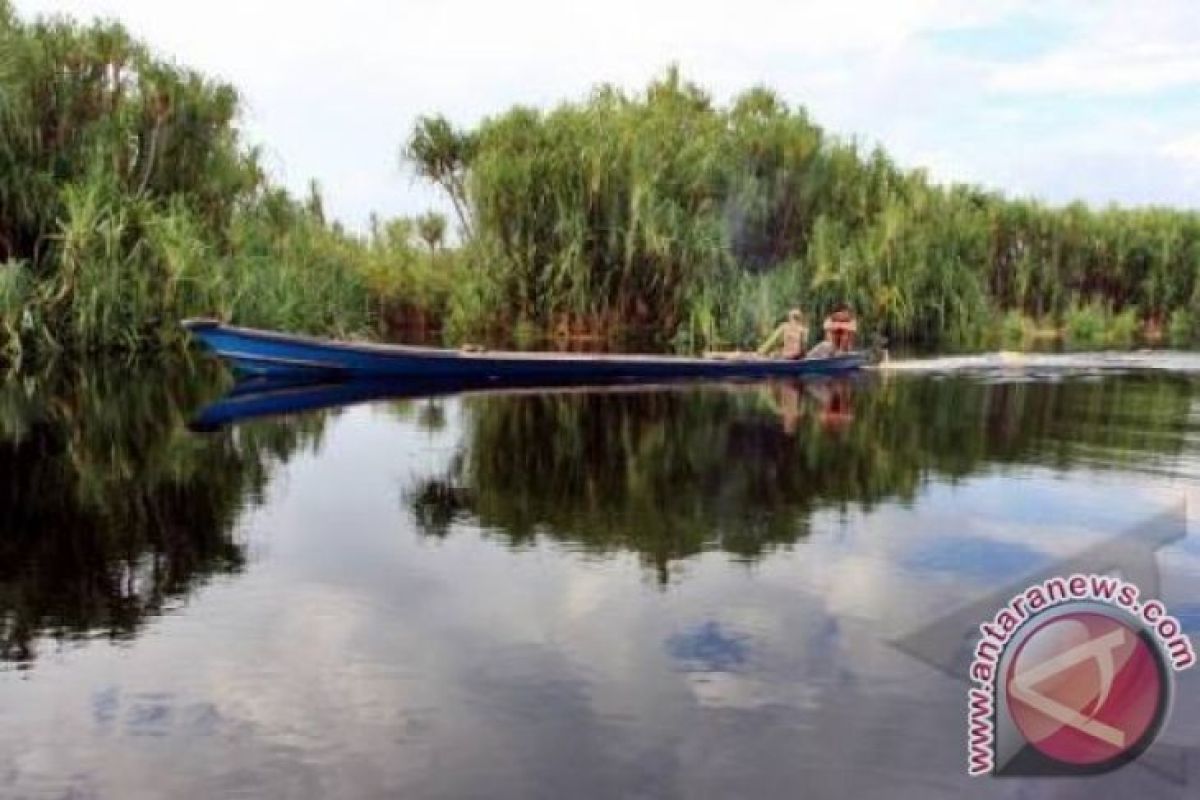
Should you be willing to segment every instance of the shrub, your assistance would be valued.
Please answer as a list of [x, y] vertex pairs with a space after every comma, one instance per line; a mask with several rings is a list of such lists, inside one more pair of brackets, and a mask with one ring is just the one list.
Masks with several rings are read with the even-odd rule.
[[1187, 309], [1180, 308], [1172, 312], [1170, 316], [1167, 328], [1168, 339], [1174, 345], [1179, 346], [1194, 343], [1197, 333], [1197, 318], [1195, 314]]
[[1109, 344], [1127, 346], [1133, 343], [1137, 337], [1140, 326], [1140, 322], [1137, 309], [1131, 307], [1111, 316], [1107, 323], [1107, 335], [1106, 339]]
[[1068, 342], [1074, 345], [1095, 345], [1104, 343], [1106, 339], [1106, 327], [1109, 315], [1106, 309], [1097, 302], [1072, 307], [1065, 315], [1065, 334]]

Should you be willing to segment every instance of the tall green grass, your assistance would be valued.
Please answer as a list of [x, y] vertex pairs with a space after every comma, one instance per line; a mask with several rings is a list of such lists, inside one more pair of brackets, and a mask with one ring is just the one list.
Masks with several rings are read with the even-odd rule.
[[369, 335], [383, 325], [439, 330], [457, 340], [501, 332], [610, 334], [636, 330], [688, 347], [747, 344], [771, 329], [788, 307], [799, 306], [818, 316], [840, 301], [859, 310], [864, 331], [907, 340], [974, 342], [1021, 319], [1063, 319], [1072, 340], [1133, 337], [1144, 314], [1180, 341], [1195, 336], [1200, 295], [1200, 214], [1159, 209], [1054, 208], [969, 186], [932, 184], [922, 171], [901, 169], [887, 155], [832, 136], [769, 89], [753, 87], [723, 106], [672, 68], [637, 94], [602, 85], [582, 100], [543, 110], [517, 107], [463, 130], [436, 116], [421, 118], [403, 150], [418, 174], [443, 187], [454, 210], [458, 235], [440, 215], [376, 222], [361, 236], [328, 222], [318, 186], [298, 200], [269, 184], [256, 151], [240, 140], [237, 90], [157, 55], [115, 23], [82, 25], [62, 17], [23, 22], [0, 0], [0, 351], [10, 358], [41, 349], [123, 350], [174, 345], [183, 316], [210, 315], [250, 325], [351, 336]]
[[406, 149], [418, 172], [447, 189], [467, 232], [469, 299], [475, 315], [510, 324], [520, 320], [551, 328], [566, 316], [598, 328], [649, 327], [690, 345], [746, 342], [769, 328], [786, 308], [799, 305], [819, 314], [837, 301], [851, 302], [868, 326], [895, 339], [975, 341], [1010, 312], [1013, 320], [1069, 317], [1074, 339], [1093, 337], [1090, 308], [1139, 309], [1104, 320], [1105, 334], [1124, 341], [1138, 328], [1138, 313], [1155, 320], [1194, 307], [1200, 299], [1200, 214], [1157, 208], [1092, 210], [1079, 203], [1058, 209], [969, 186], [933, 184], [922, 171], [901, 169], [885, 155], [830, 136], [805, 115], [765, 88], [753, 88], [723, 107], [672, 69], [638, 94], [600, 86], [588, 98], [543, 111], [520, 106], [463, 131], [437, 116], [420, 121]]
[[58, 17], [25, 23], [16, 18], [6, 0], [0, 0], [0, 287], [0, 348], [10, 359], [32, 350], [59, 348], [79, 351], [126, 350], [170, 345], [181, 340], [179, 321], [187, 316], [212, 315], [246, 324], [347, 335], [370, 333], [376, 314], [369, 278], [367, 243], [326, 223], [318, 190], [300, 202], [266, 182], [255, 151], [241, 144], [237, 122], [237, 91], [157, 56], [112, 22], [86, 26]]

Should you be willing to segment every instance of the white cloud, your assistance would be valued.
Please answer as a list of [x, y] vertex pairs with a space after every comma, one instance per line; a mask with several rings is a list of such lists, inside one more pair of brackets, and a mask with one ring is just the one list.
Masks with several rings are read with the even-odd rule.
[[1069, 21], [1077, 32], [1065, 46], [1027, 63], [997, 69], [992, 76], [991, 87], [1005, 91], [1098, 94], [1136, 94], [1200, 84], [1200, 17], [1189, 0], [1144, 0], [1135, 5], [1119, 0], [1094, 0], [1062, 4], [1054, 13], [1060, 22]]
[[1200, 167], [1200, 133], [1195, 133], [1170, 141], [1161, 148], [1161, 153], [1170, 158], [1192, 163]]
[[1200, 50], [1193, 46], [1169, 45], [1135, 45], [1099, 49], [1075, 48], [1032, 63], [996, 69], [990, 85], [997, 90], [1023, 92], [1077, 92], [1103, 94], [1141, 93], [1191, 85], [1200, 84]]

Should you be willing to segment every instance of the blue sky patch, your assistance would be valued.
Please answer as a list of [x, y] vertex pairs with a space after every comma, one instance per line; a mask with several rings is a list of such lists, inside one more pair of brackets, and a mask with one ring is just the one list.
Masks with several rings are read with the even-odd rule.
[[1070, 38], [1070, 30], [1065, 26], [1027, 15], [1012, 15], [992, 25], [939, 30], [927, 34], [929, 40], [938, 49], [946, 53], [999, 62], [1018, 62], [1039, 57], [1066, 43]]

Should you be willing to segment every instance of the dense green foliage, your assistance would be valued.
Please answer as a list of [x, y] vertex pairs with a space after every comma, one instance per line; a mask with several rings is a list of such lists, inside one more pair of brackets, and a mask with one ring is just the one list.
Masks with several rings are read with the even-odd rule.
[[868, 327], [901, 339], [969, 340], [988, 330], [1015, 340], [1058, 329], [1079, 343], [1130, 342], [1143, 328], [1181, 342], [1196, 336], [1200, 318], [1200, 215], [1161, 209], [1052, 208], [967, 186], [935, 186], [922, 172], [899, 169], [880, 149], [868, 153], [827, 133], [765, 88], [751, 89], [724, 108], [672, 70], [637, 96], [603, 86], [585, 100], [546, 111], [517, 107], [464, 132], [438, 116], [420, 119], [403, 151], [418, 174], [444, 189], [455, 213], [455, 232], [440, 214], [374, 223], [366, 236], [352, 235], [326, 220], [318, 187], [300, 200], [269, 184], [255, 152], [239, 139], [237, 91], [154, 54], [114, 22], [84, 26], [60, 17], [24, 23], [0, 0], [0, 352], [11, 357], [29, 349], [130, 349], [180, 341], [179, 319], [209, 314], [249, 325], [344, 335], [366, 335], [382, 324], [428, 333], [446, 327], [455, 338], [527, 331], [584, 334], [638, 331], [687, 345], [750, 344], [794, 304], [818, 313], [841, 299], [853, 303]]
[[446, 189], [463, 218], [478, 287], [489, 314], [548, 326], [566, 318], [594, 330], [635, 324], [696, 341], [742, 341], [766, 331], [791, 304], [821, 311], [840, 298], [853, 302], [868, 323], [893, 336], [931, 340], [998, 328], [1002, 312], [1011, 311], [1058, 326], [1074, 308], [1093, 307], [1107, 326], [1109, 315], [1124, 311], [1180, 335], [1191, 335], [1200, 294], [1200, 215], [1159, 209], [1091, 211], [1082, 205], [1053, 208], [967, 186], [933, 185], [921, 171], [900, 170], [880, 149], [869, 153], [829, 135], [766, 89], [756, 87], [722, 108], [672, 70], [638, 96], [603, 86], [582, 103], [569, 103], [547, 112], [519, 107], [460, 132], [439, 117], [421, 119], [406, 150], [420, 173]]
[[[265, 180], [255, 151], [239, 141], [235, 89], [155, 56], [114, 23], [82, 25], [63, 19], [18, 22], [6, 0], [0, 0], [0, 348], [12, 356], [30, 348], [86, 350], [127, 349], [179, 340], [179, 319], [209, 314], [251, 325], [342, 334], [368, 332], [379, 309], [380, 291], [400, 292], [406, 272], [380, 270], [379, 259], [392, 253], [413, 263], [426, 259], [408, 245], [399, 253], [347, 234], [326, 222], [316, 186], [305, 200], [294, 199]], [[436, 221], [427, 220], [425, 233], [436, 234]]]

